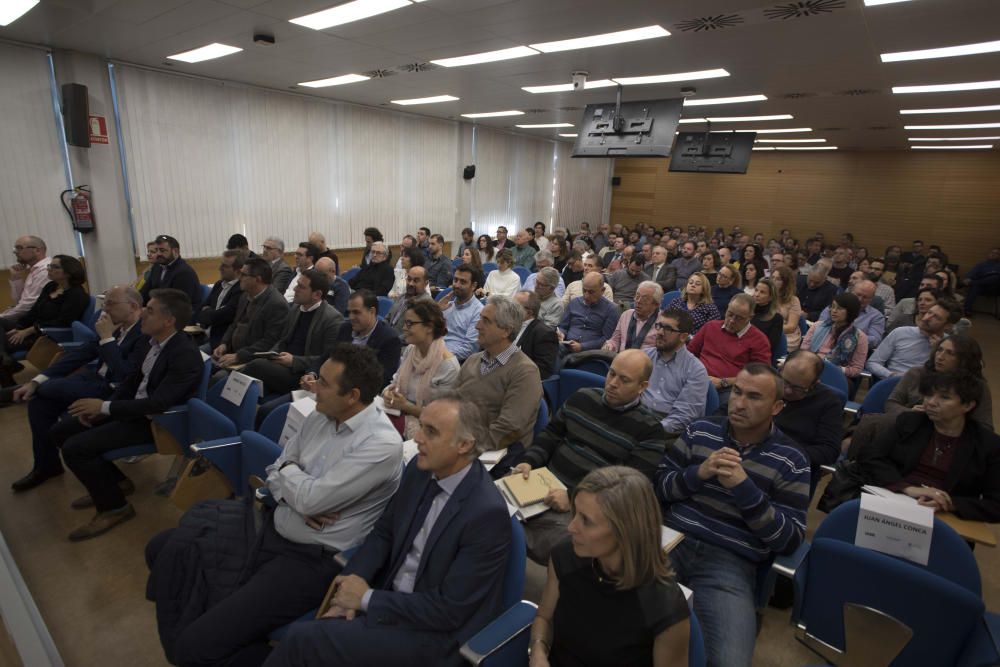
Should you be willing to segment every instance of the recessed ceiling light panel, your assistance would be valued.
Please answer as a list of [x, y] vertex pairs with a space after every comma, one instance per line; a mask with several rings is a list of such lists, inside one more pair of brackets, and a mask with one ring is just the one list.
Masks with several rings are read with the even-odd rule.
[[812, 138], [808, 139], [759, 139], [754, 143], [825, 143], [827, 139], [821, 138]]
[[658, 25], [654, 25], [641, 28], [597, 35], [529, 45], [534, 49], [546, 53], [604, 46], [662, 37], [669, 36], [669, 32]]
[[987, 42], [947, 47], [881, 54], [882, 63], [941, 58], [1000, 52], [1000, 40]]
[[523, 129], [540, 129], [551, 128], [574, 127], [573, 123], [547, 123], [545, 124], [519, 124], [515, 126]]
[[448, 95], [439, 95], [430, 97], [395, 100], [391, 100], [391, 103], [404, 106], [458, 101], [460, 98]]
[[977, 137], [918, 137], [908, 138], [909, 142], [928, 141], [934, 142], [941, 141], [989, 141], [1000, 140], [1000, 136], [981, 136]]
[[196, 63], [225, 56], [242, 51], [242, 48], [230, 46], [218, 43], [214, 43], [182, 53], [167, 56], [168, 59], [176, 60], [191, 63]]
[[413, 3], [408, 0], [355, 0], [324, 10], [288, 20], [292, 23], [316, 30], [320, 30], [360, 20], [408, 6]]
[[696, 106], [740, 103], [761, 101], [765, 101], [769, 98], [762, 94], [741, 96], [716, 98], [685, 98], [682, 106]]
[[370, 77], [358, 74], [348, 74], [325, 79], [301, 82], [297, 85], [313, 88], [320, 88], [340, 85], [369, 80]]
[[616, 77], [612, 80], [617, 83], [623, 85], [642, 85], [677, 82], [695, 80], [725, 77], [730, 76], [729, 72], [724, 69], [713, 69], [709, 70], [669, 74], [634, 77]]
[[5, 0], [0, 2], [0, 26], [6, 26], [15, 21], [31, 9], [38, 4], [39, 0]]
[[905, 86], [898, 86], [892, 88], [893, 93], [898, 94], [925, 93], [942, 92], [956, 92], [976, 90], [995, 89], [1000, 87], [1000, 80], [946, 84]]
[[506, 111], [485, 112], [477, 113], [460, 114], [464, 117], [469, 118], [483, 118], [498, 117], [511, 116], [524, 115], [524, 111], [514, 110], [510, 110]]
[[[562, 92], [569, 92], [574, 90], [572, 82], [571, 83], [559, 84], [539, 86], [531, 86], [521, 87], [524, 91], [535, 94]], [[609, 87], [615, 87], [617, 84], [613, 81], [605, 79], [599, 80], [587, 81], [584, 86], [585, 90]]]
[[985, 105], [983, 106], [960, 107], [944, 108], [920, 109], [915, 109], [901, 110], [900, 114], [904, 115], [921, 114], [935, 114], [954, 113], [977, 112], [984, 112], [1000, 110], [1000, 105]]
[[962, 124], [940, 125], [917, 125], [903, 126], [907, 130], [946, 130], [969, 129], [983, 129], [1000, 128], [1000, 123], [979, 123], [977, 124]]
[[539, 52], [531, 48], [524, 46], [520, 46], [511, 48], [469, 55], [443, 59], [431, 60], [430, 62], [437, 65], [445, 67], [457, 67], [505, 60], [529, 56], [538, 55]]
[[930, 146], [918, 145], [909, 147], [913, 150], [981, 150], [992, 149], [994, 145], [988, 144], [982, 145], [940, 145]]

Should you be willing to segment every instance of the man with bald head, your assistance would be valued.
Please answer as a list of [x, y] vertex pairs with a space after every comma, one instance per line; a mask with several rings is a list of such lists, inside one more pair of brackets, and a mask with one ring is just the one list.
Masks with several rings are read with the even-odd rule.
[[[308, 237], [308, 242], [316, 246], [320, 252], [320, 257], [326, 257], [332, 260], [336, 267], [336, 272], [339, 273], [339, 260], [335, 252], [327, 246], [324, 235], [317, 231], [312, 231]], [[318, 267], [318, 260], [316, 263]]]
[[[851, 289], [852, 293], [857, 296], [861, 304], [861, 309], [858, 316], [854, 322], [854, 326], [867, 335], [870, 349], [876, 348], [883, 338], [885, 331], [885, 315], [872, 305], [876, 290], [875, 283], [867, 279], [862, 279], [855, 283]], [[829, 318], [829, 306], [820, 314], [819, 321], [824, 321]]]
[[351, 292], [350, 288], [346, 281], [339, 277], [338, 272], [338, 266], [335, 259], [332, 259], [328, 256], [322, 256], [317, 261], [314, 268], [322, 272], [329, 278], [330, 284], [330, 289], [324, 299], [346, 318], [347, 314], [348, 302]]
[[47, 268], [52, 259], [47, 256], [47, 246], [41, 238], [34, 236], [23, 236], [16, 239], [13, 251], [16, 262], [10, 266], [10, 290], [12, 306], [0, 313], [0, 324], [5, 332], [8, 329], [30, 310], [48, 282]]
[[548, 425], [519, 459], [512, 473], [530, 477], [532, 469], [547, 467], [568, 489], [551, 491], [544, 501], [550, 509], [525, 524], [528, 555], [539, 564], [547, 564], [552, 548], [567, 535], [566, 529], [572, 516], [569, 495], [577, 484], [592, 470], [603, 465], [623, 465], [635, 468], [652, 479], [659, 461], [666, 449], [667, 437], [656, 415], [639, 401], [648, 384], [654, 364], [642, 350], [630, 349], [621, 352], [613, 360], [603, 388], [583, 388], [571, 395], [550, 420]]
[[618, 307], [603, 297], [604, 287], [604, 279], [600, 273], [594, 272], [585, 275], [582, 281], [582, 296], [572, 299], [567, 307], [559, 324], [558, 331], [564, 346], [564, 352], [575, 352], [598, 349], [612, 336], [620, 314]]

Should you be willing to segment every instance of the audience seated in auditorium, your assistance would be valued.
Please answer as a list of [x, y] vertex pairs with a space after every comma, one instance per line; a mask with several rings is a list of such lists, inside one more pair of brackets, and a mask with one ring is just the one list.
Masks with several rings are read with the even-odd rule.
[[616, 237], [613, 242], [611, 250], [602, 257], [603, 267], [607, 272], [613, 272], [621, 268], [626, 260], [626, 256], [625, 252], [626, 246], [626, 240], [621, 237]]
[[560, 339], [564, 344], [565, 352], [576, 352], [599, 349], [613, 334], [620, 315], [619, 307], [602, 296], [604, 285], [603, 276], [596, 271], [585, 275], [582, 281], [582, 296], [572, 299], [566, 308], [558, 328]]
[[427, 273], [427, 278], [433, 292], [448, 287], [452, 281], [452, 261], [444, 254], [445, 240], [441, 234], [432, 234], [429, 239], [428, 254], [424, 267]]
[[421, 298], [411, 301], [404, 312], [402, 336], [407, 346], [404, 351], [402, 361], [398, 363], [398, 370], [382, 394], [387, 407], [400, 412], [402, 424], [393, 419], [405, 439], [411, 440], [419, 429], [422, 409], [432, 401], [450, 392], [457, 382], [460, 369], [459, 361], [445, 346], [446, 323], [439, 305], [431, 299]]
[[[700, 272], [705, 275], [710, 285], [714, 286], [717, 280], [717, 274], [722, 265], [718, 252], [714, 250], [706, 250], [700, 254], [701, 263]], [[705, 242], [701, 241], [699, 244], [700, 247]]]
[[263, 395], [288, 393], [298, 386], [300, 378], [311, 368], [319, 365], [334, 349], [344, 317], [323, 298], [329, 289], [329, 282], [325, 274], [314, 269], [307, 269], [298, 276], [295, 283], [295, 296], [282, 333], [277, 342], [265, 352], [270, 354], [263, 358], [255, 358], [242, 369], [242, 373], [263, 381]]
[[[373, 246], [377, 243], [381, 244], [385, 253], [385, 260], [391, 264], [391, 253], [384, 242], [384, 238], [380, 230], [374, 227], [369, 227], [364, 229], [363, 233], [365, 241], [365, 249], [362, 255], [362, 259], [359, 265], [362, 270], [372, 262], [372, 252]], [[426, 251], [426, 239], [430, 232], [426, 228], [422, 228], [421, 232], [418, 232], [418, 247]], [[422, 239], [419, 237], [424, 230], [427, 230]]]
[[[863, 279], [852, 286], [850, 292], [857, 297], [860, 305], [858, 314], [853, 323], [855, 328], [865, 333], [870, 350], [876, 348], [881, 342], [885, 332], [885, 315], [872, 305], [872, 301], [875, 295], [876, 286], [871, 280]], [[826, 320], [829, 315], [829, 307], [820, 314], [819, 320]]]
[[[583, 292], [582, 277], [580, 280], [574, 281], [567, 284], [566, 289], [561, 298], [564, 308], [567, 307], [572, 299], [582, 296]], [[601, 274], [601, 262], [595, 255], [591, 254], [583, 257], [583, 276], [593, 273]], [[604, 298], [613, 303], [613, 293], [612, 289], [608, 284], [604, 283], [602, 293]]]
[[777, 308], [777, 290], [773, 282], [769, 278], [758, 280], [753, 297], [755, 305], [754, 316], [750, 322], [764, 333], [768, 340], [773, 354], [778, 350], [783, 332], [784, 322], [782, 317]]
[[240, 273], [240, 283], [243, 293], [238, 304], [235, 318], [224, 334], [221, 343], [211, 353], [218, 366], [226, 367], [251, 361], [254, 353], [269, 350], [279, 340], [289, 314], [289, 309], [282, 295], [271, 284], [271, 267], [265, 258], [255, 258], [246, 261]]
[[773, 419], [783, 407], [783, 380], [767, 364], [751, 363], [738, 372], [728, 407], [728, 416], [697, 420], [667, 448], [656, 475], [656, 492], [663, 504], [664, 524], [686, 535], [670, 554], [679, 582], [695, 590], [694, 610], [702, 627], [708, 664], [713, 667], [750, 667], [757, 630], [754, 596], [758, 569], [776, 555], [793, 552], [804, 538], [810, 479], [809, 462], [805, 454], [774, 425]]
[[911, 368], [925, 363], [929, 357], [932, 346], [951, 331], [961, 317], [961, 308], [957, 302], [941, 297], [920, 319], [915, 327], [900, 327], [893, 330], [869, 359], [866, 368], [874, 376], [880, 379], [895, 375], [901, 375]]
[[[562, 284], [562, 279], [557, 271], [551, 265], [541, 269], [536, 273], [528, 277], [533, 280], [532, 289], [540, 299], [538, 318], [554, 329], [561, 321], [565, 308], [564, 304], [558, 293], [558, 286]], [[528, 290], [527, 281], [524, 289]]]
[[43, 287], [41, 292], [28, 311], [10, 323], [3, 321], [0, 327], [0, 386], [7, 387], [15, 385], [13, 375], [22, 366], [10, 356], [13, 352], [29, 350], [39, 338], [44, 327], [70, 327], [73, 322], [81, 319], [89, 303], [89, 296], [83, 286], [86, 281], [86, 274], [80, 261], [68, 255], [56, 255], [47, 263], [46, 270], [50, 281]]
[[498, 269], [490, 272], [486, 277], [484, 287], [476, 292], [477, 296], [482, 297], [493, 295], [499, 295], [511, 297], [521, 288], [520, 276], [512, 270], [513, 266], [512, 250], [505, 248], [497, 251], [495, 258]]
[[402, 347], [402, 342], [394, 330], [384, 321], [377, 316], [378, 301], [376, 296], [368, 290], [360, 290], [351, 295], [348, 306], [348, 321], [342, 324], [338, 336], [338, 342], [348, 342], [369, 347], [374, 351], [383, 370], [383, 386], [387, 385], [399, 367]]
[[583, 388], [570, 395], [551, 418], [545, 430], [535, 438], [531, 447], [515, 459], [516, 465], [510, 472], [529, 478], [531, 469], [547, 467], [569, 490], [552, 489], [543, 501], [550, 509], [526, 523], [525, 528], [528, 555], [539, 564], [548, 563], [553, 548], [566, 538], [566, 529], [572, 517], [570, 495], [583, 478], [594, 469], [608, 465], [623, 465], [636, 468], [651, 480], [668, 442], [657, 416], [639, 401], [648, 383], [653, 364], [643, 351], [627, 349], [613, 359], [603, 388]]
[[452, 293], [443, 298], [440, 303], [447, 325], [447, 333], [445, 337], [445, 345], [461, 362], [477, 351], [478, 334], [476, 328], [483, 305], [481, 301], [475, 297], [475, 292], [484, 280], [482, 274], [469, 265], [463, 264], [454, 270]]
[[[583, 259], [586, 254], [594, 254], [589, 252], [582, 252], [575, 250], [570, 253], [567, 259], [566, 263], [560, 272], [560, 284], [565, 285], [582, 279], [584, 272], [584, 268]], [[536, 259], [536, 267], [537, 265], [537, 257]]]
[[489, 262], [493, 262], [495, 251], [491, 237], [489, 235], [483, 234], [478, 237], [477, 242], [477, 246], [480, 256], [481, 264], [485, 264]]
[[[539, 250], [534, 256], [535, 272], [531, 273], [525, 280], [522, 286], [523, 290], [535, 291], [535, 285], [539, 274], [544, 268], [553, 266], [553, 255], [547, 250]], [[557, 270], [556, 274], [558, 278], [555, 288], [555, 296], [561, 298], [565, 291], [565, 284], [562, 276]], [[582, 257], [580, 260], [582, 272]]]
[[479, 352], [472, 355], [463, 363], [458, 382], [458, 393], [463, 397], [473, 397], [480, 409], [483, 451], [493, 451], [507, 448], [511, 455], [519, 454], [521, 449], [530, 446], [542, 395], [541, 380], [538, 367], [513, 342], [520, 330], [524, 315], [522, 307], [510, 297], [491, 296], [483, 308], [476, 324]]
[[544, 379], [549, 377], [555, 373], [559, 350], [559, 343], [555, 328], [538, 318], [538, 311], [540, 307], [540, 299], [535, 292], [521, 290], [515, 295], [515, 299], [521, 306], [524, 311], [524, 319], [514, 342], [528, 358], [534, 362], [539, 370], [540, 377]]
[[565, 237], [560, 234], [554, 234], [548, 237], [548, 244], [547, 249], [553, 254], [553, 267], [562, 272], [568, 264], [570, 257], [570, 250], [566, 241]]
[[[399, 487], [402, 455], [401, 440], [384, 413], [372, 403], [381, 383], [382, 371], [371, 349], [341, 344], [321, 367], [316, 394], [316, 410], [306, 418], [299, 432], [288, 441], [278, 459], [268, 467], [267, 487], [277, 504], [275, 511], [262, 513], [263, 522], [244, 544], [232, 545], [222, 554], [212, 541], [222, 542], [232, 532], [244, 533], [243, 501], [208, 501], [182, 515], [179, 526], [156, 535], [146, 547], [146, 560], [151, 572], [147, 589], [155, 602], [166, 659], [177, 665], [261, 665], [270, 652], [268, 633], [300, 617], [321, 604], [326, 589], [340, 569], [333, 555], [363, 541]], [[202, 611], [177, 618], [179, 602], [186, 609]], [[237, 580], [228, 575], [232, 569], [242, 572]]]
[[496, 238], [494, 244], [494, 249], [498, 252], [503, 249], [511, 249], [514, 247], [514, 243], [508, 237], [508, 233], [507, 228], [503, 226], [499, 226], [496, 231]]
[[299, 245], [295, 252], [295, 263], [296, 267], [294, 276], [287, 287], [283, 295], [285, 299], [289, 304], [293, 303], [296, 294], [297, 284], [297, 280], [305, 271], [313, 269], [316, 261], [318, 261], [320, 257], [319, 249], [314, 245], [308, 242], [299, 243]]
[[659, 313], [655, 325], [655, 347], [643, 350], [654, 364], [648, 385], [641, 397], [642, 402], [658, 416], [662, 427], [668, 436], [678, 436], [694, 419], [704, 416], [709, 382], [709, 378], [704, 366], [686, 347], [693, 324], [690, 316], [685, 310], [669, 309]]
[[752, 362], [771, 364], [771, 350], [766, 336], [751, 324], [755, 301], [747, 294], [738, 294], [731, 299], [722, 322], [712, 321], [701, 328], [687, 344], [689, 350], [701, 361], [720, 397], [720, 407], [726, 405], [732, 384], [741, 368]]
[[211, 351], [219, 345], [226, 330], [235, 318], [237, 308], [242, 292], [240, 285], [240, 275], [246, 255], [240, 250], [227, 250], [223, 253], [219, 268], [220, 279], [214, 284], [208, 297], [194, 317], [195, 321], [207, 334], [208, 342], [205, 351]]
[[624, 312], [619, 318], [613, 334], [602, 346], [603, 350], [617, 353], [626, 349], [654, 348], [657, 334], [654, 326], [663, 296], [661, 287], [651, 280], [645, 280], [639, 283], [633, 297], [634, 307]]
[[830, 307], [824, 310], [822, 318], [813, 324], [803, 338], [801, 349], [814, 352], [824, 359], [841, 369], [848, 378], [856, 378], [864, 370], [869, 348], [867, 334], [855, 326], [861, 306], [860, 300], [848, 291], [836, 295]]
[[147, 261], [148, 265], [144, 272], [139, 276], [133, 285], [136, 290], [141, 290], [143, 286], [148, 280], [153, 268], [156, 264], [156, 241], [151, 241], [146, 244]]
[[820, 381], [824, 366], [822, 358], [814, 352], [802, 349], [792, 352], [781, 367], [780, 373], [784, 383], [784, 407], [774, 418], [776, 425], [804, 451], [811, 465], [811, 495], [820, 477], [820, 466], [835, 463], [839, 455], [844, 431], [843, 420], [843, 399]]
[[34, 236], [23, 236], [16, 239], [13, 250], [16, 261], [10, 268], [10, 277], [9, 282], [12, 305], [0, 313], [0, 326], [5, 331], [11, 328], [21, 316], [26, 315], [40, 295], [42, 290], [50, 281], [47, 271], [51, 258], [47, 257], [46, 243], [41, 238]]
[[226, 245], [226, 250], [233, 250], [240, 251], [244, 260], [247, 259], [259, 256], [250, 249], [247, 237], [242, 234], [237, 233], [230, 236]]
[[716, 282], [711, 288], [712, 301], [716, 306], [720, 315], [725, 312], [729, 302], [736, 294], [743, 293], [742, 287], [741, 276], [737, 267], [731, 264], [723, 263], [720, 267], [716, 275]]
[[424, 409], [416, 438], [419, 453], [405, 470], [398, 492], [340, 576], [334, 580], [331, 606], [324, 619], [294, 626], [265, 663], [266, 667], [318, 667], [329, 664], [394, 666], [459, 664], [458, 648], [503, 611], [504, 574], [511, 543], [510, 521], [505, 502], [477, 457], [484, 450], [476, 425], [481, 422], [476, 404], [455, 396], [434, 401]]
[[[31, 430], [34, 459], [32, 470], [25, 476], [11, 484], [15, 492], [25, 491], [64, 471], [57, 449], [48, 440], [48, 431], [70, 404], [79, 398], [108, 398], [113, 393], [114, 387], [135, 370], [135, 359], [131, 358], [132, 352], [143, 335], [137, 325], [142, 311], [142, 298], [138, 291], [129, 286], [113, 286], [106, 294], [103, 304], [103, 312], [94, 325], [99, 340], [87, 342], [75, 349], [65, 353], [44, 371], [16, 389], [11, 388], [1, 391], [3, 403], [27, 401], [28, 422]], [[99, 362], [95, 369], [89, 366], [93, 361]]]
[[537, 251], [529, 242], [533, 240], [526, 230], [520, 230], [516, 235], [514, 248], [511, 249], [512, 253], [513, 265], [522, 267], [530, 271], [535, 271], [535, 261], [534, 257]]
[[368, 261], [362, 265], [360, 271], [348, 281], [352, 289], [357, 290], [362, 288], [371, 290], [378, 296], [387, 296], [394, 282], [394, 274], [387, 247], [383, 242], [378, 241], [373, 242], [367, 255]]
[[[427, 227], [420, 227], [417, 231], [417, 235], [415, 239], [415, 247], [421, 251], [424, 254], [425, 258], [429, 257], [430, 251], [430, 242], [431, 230]], [[374, 240], [382, 241], [382, 238], [378, 238]]]
[[836, 280], [839, 285], [842, 289], [847, 289], [850, 276], [853, 271], [850, 265], [848, 252], [846, 248], [842, 247], [837, 247], [834, 252], [832, 259], [832, 267], [828, 273], [828, 277]]
[[348, 299], [351, 293], [348, 283], [337, 275], [337, 264], [330, 258], [322, 255], [315, 265], [315, 269], [325, 274], [329, 280], [330, 288], [324, 298], [332, 306], [343, 316], [347, 317], [347, 311]]
[[818, 263], [808, 270], [807, 275], [800, 275], [797, 279], [796, 292], [800, 300], [800, 305], [808, 321], [813, 322], [819, 319], [820, 315], [832, 302], [834, 297], [838, 292], [838, 288], [827, 280], [827, 271], [824, 264]]
[[901, 299], [896, 306], [886, 325], [886, 334], [901, 326], [915, 326], [918, 321], [937, 300], [942, 295], [939, 289], [942, 283], [941, 278], [937, 276], [931, 275], [922, 279], [915, 297]]
[[591, 238], [595, 254], [596, 253], [600, 253], [601, 250], [608, 245], [608, 239], [609, 225], [606, 223], [601, 223], [598, 227], [598, 231]]
[[[413, 246], [400, 249], [400, 256], [394, 271], [395, 281], [393, 286], [387, 296], [392, 299], [398, 299], [406, 294], [407, 277], [410, 269], [416, 266], [423, 267], [425, 274], [427, 269], [425, 265], [427, 260], [423, 252], [418, 248]], [[431, 294], [429, 281], [425, 292], [428, 296]]]
[[96, 507], [96, 515], [87, 523], [69, 534], [70, 541], [80, 541], [100, 535], [136, 515], [134, 509], [125, 498], [125, 493], [132, 485], [116, 466], [102, 457], [107, 451], [152, 442], [151, 417], [188, 400], [197, 391], [204, 365], [198, 347], [181, 331], [192, 316], [192, 304], [183, 291], [168, 288], [151, 291], [142, 317], [141, 331], [149, 338], [141, 340], [135, 351], [136, 367], [108, 399], [90, 397], [77, 399], [69, 406], [68, 415], [51, 427], [48, 440], [61, 449], [64, 462], [85, 487], [90, 497], [74, 501], [73, 508]]
[[739, 270], [744, 293], [752, 297], [754, 295], [757, 282], [764, 278], [764, 273], [758, 269], [756, 264], [751, 262], [741, 264]]
[[635, 470], [621, 466], [610, 466], [591, 471], [577, 486], [567, 537], [553, 550], [542, 598], [531, 628], [529, 667], [556, 665], [655, 665], [659, 667], [686, 667], [689, 663], [688, 651], [690, 627], [688, 606], [670, 568], [668, 555], [659, 547], [661, 513], [648, 480]]
[[181, 257], [179, 243], [174, 237], [166, 235], [159, 235], [154, 240], [156, 247], [156, 263], [151, 269], [149, 278], [144, 282], [140, 292], [143, 297], [144, 301], [148, 301], [151, 290], [162, 288], [171, 288], [178, 289], [188, 295], [193, 307], [197, 309], [200, 305], [202, 294], [200, 281], [194, 269]]
[[[409, 268], [407, 272], [405, 292], [401, 298], [397, 299], [390, 309], [385, 318], [389, 325], [400, 334], [403, 333], [404, 319], [404, 314], [416, 299], [430, 299], [430, 286], [425, 266], [419, 264]], [[419, 254], [419, 250], [408, 248], [406, 252]]]
[[308, 237], [308, 242], [314, 245], [319, 251], [319, 258], [328, 258], [332, 260], [336, 267], [336, 272], [339, 273], [340, 271], [339, 259], [336, 253], [326, 245], [326, 240], [324, 235], [317, 231], [312, 231]]
[[869, 261], [866, 277], [876, 284], [876, 297], [881, 298], [884, 305], [884, 313], [887, 318], [891, 316], [894, 308], [896, 307], [896, 300], [894, 291], [890, 285], [882, 281], [885, 271], [885, 261], [880, 258], [874, 258]]
[[964, 311], [966, 316], [970, 316], [975, 302], [980, 295], [993, 296], [1000, 294], [1000, 247], [995, 247], [989, 250], [986, 260], [977, 264], [966, 273], [963, 283], [966, 287], [966, 293], [964, 303]]
[[777, 308], [783, 322], [783, 331], [785, 335], [788, 350], [793, 351], [799, 348], [801, 341], [800, 321], [802, 316], [802, 310], [800, 302], [795, 293], [796, 288], [795, 273], [791, 268], [783, 265], [771, 272], [770, 280], [773, 284], [777, 294]]
[[640, 253], [634, 253], [625, 266], [607, 276], [607, 283], [612, 289], [614, 302], [618, 304], [623, 309], [628, 309], [634, 307], [634, 296], [639, 286], [648, 277], [643, 273], [644, 259]]
[[454, 259], [463, 259], [463, 254], [466, 249], [472, 252], [476, 252], [476, 245], [474, 231], [470, 228], [466, 227], [461, 232], [461, 242], [455, 245]]
[[459, 264], [464, 263], [474, 267], [477, 272], [484, 273], [483, 264], [480, 253], [474, 249], [467, 249], [462, 252]]
[[676, 267], [668, 265], [668, 259], [667, 250], [659, 245], [651, 247], [651, 260], [645, 264], [644, 271], [647, 277], [651, 280], [658, 283], [664, 292], [672, 291], [675, 288], [677, 272]]
[[901, 412], [892, 425], [876, 441], [858, 451], [863, 483], [885, 487], [917, 499], [921, 505], [933, 508], [935, 512], [952, 512], [960, 518], [995, 523], [1000, 521], [1000, 437], [988, 426], [969, 417], [983, 391], [977, 378], [961, 370], [949, 372], [928, 371], [920, 380], [923, 410]]
[[692, 335], [696, 335], [703, 325], [711, 321], [720, 319], [721, 315], [712, 298], [711, 287], [706, 277], [699, 270], [687, 277], [679, 296], [675, 298], [667, 305], [667, 309], [685, 310], [691, 317], [693, 324]]
[[277, 237], [271, 236], [266, 239], [262, 245], [261, 257], [266, 260], [271, 269], [271, 278], [270, 283], [279, 294], [283, 295], [291, 282], [295, 274], [294, 270], [287, 264], [284, 258], [284, 241]]
[[675, 289], [681, 289], [687, 282], [689, 277], [694, 273], [700, 271], [701, 267], [701, 259], [696, 253], [696, 244], [690, 241], [686, 241], [680, 247], [680, 256], [673, 260], [670, 265], [676, 270], [676, 278]]

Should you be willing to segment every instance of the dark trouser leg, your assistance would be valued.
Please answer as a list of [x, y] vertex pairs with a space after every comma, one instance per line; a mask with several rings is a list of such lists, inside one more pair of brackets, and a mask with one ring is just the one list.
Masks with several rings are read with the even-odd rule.
[[971, 281], [967, 288], [964, 304], [964, 309], [966, 314], [971, 314], [976, 300], [981, 294], [996, 294], [1000, 289], [1000, 277], [993, 276], [985, 279]]
[[118, 483], [125, 477], [114, 464], [103, 459], [103, 454], [127, 446], [151, 442], [152, 436], [149, 419], [143, 417], [135, 419], [109, 420], [88, 429], [80, 424], [63, 426], [64, 420], [54, 427], [50, 434], [53, 439], [62, 449], [63, 460], [86, 488], [94, 503], [96, 510], [100, 513], [122, 508], [127, 503]]
[[44, 472], [62, 469], [57, 448], [49, 437], [49, 430], [71, 403], [79, 398], [106, 398], [111, 388], [95, 374], [82, 373], [65, 378], [51, 379], [39, 386], [34, 397], [28, 403], [28, 418], [32, 433], [32, 443], [34, 455], [34, 469]]
[[282, 366], [272, 361], [264, 359], [256, 359], [247, 364], [241, 372], [247, 375], [261, 380], [264, 384], [265, 394], [282, 393], [287, 393], [298, 387], [300, 376], [287, 367]]

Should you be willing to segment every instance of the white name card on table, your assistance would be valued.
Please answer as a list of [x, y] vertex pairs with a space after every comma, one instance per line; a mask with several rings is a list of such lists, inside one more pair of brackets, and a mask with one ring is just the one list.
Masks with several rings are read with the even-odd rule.
[[306, 418], [316, 410], [316, 401], [311, 397], [305, 397], [291, 403], [287, 415], [283, 429], [279, 438], [279, 444], [283, 449], [290, 439], [299, 433]]
[[906, 559], [922, 565], [927, 565], [933, 531], [934, 514], [931, 508], [912, 503], [865, 493], [861, 495], [857, 529], [855, 539], [855, 545]]
[[249, 387], [256, 379], [236, 371], [230, 373], [224, 386], [221, 393], [221, 397], [234, 405], [240, 405]]

